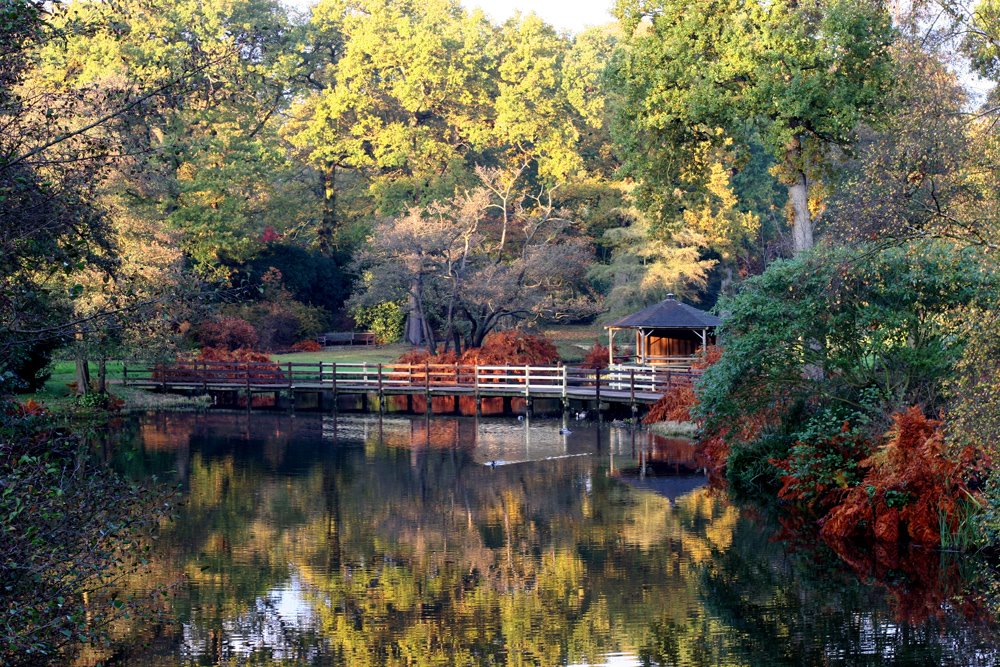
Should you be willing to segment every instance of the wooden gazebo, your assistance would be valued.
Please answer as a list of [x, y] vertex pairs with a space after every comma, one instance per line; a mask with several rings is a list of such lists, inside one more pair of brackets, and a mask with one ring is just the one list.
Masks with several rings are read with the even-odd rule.
[[633, 330], [635, 338], [635, 361], [640, 364], [681, 364], [690, 362], [699, 350], [715, 343], [717, 327], [722, 323], [719, 318], [707, 312], [680, 302], [671, 293], [665, 300], [626, 317], [606, 327], [609, 335], [609, 354], [613, 363], [614, 338], [617, 331]]

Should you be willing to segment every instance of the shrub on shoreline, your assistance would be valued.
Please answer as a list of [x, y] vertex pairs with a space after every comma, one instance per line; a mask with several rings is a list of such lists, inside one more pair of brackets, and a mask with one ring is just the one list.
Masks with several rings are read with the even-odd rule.
[[4, 591], [0, 617], [0, 663], [7, 665], [40, 665], [68, 660], [81, 644], [107, 645], [112, 624], [128, 615], [140, 616], [146, 612], [145, 600], [122, 597], [120, 586], [122, 579], [143, 568], [148, 536], [170, 509], [158, 492], [134, 484], [99, 462], [92, 460], [84, 443], [73, 433], [55, 428], [42, 410], [24, 409], [0, 400], [0, 535], [0, 588]]

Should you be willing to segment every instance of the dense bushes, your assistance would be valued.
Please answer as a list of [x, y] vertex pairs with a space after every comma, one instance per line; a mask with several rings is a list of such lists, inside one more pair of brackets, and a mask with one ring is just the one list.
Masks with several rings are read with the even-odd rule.
[[126, 615], [141, 618], [146, 608], [140, 598], [130, 599], [119, 588], [121, 577], [141, 567], [147, 545], [146, 536], [167, 513], [166, 497], [131, 483], [91, 458], [78, 437], [55, 429], [38, 406], [22, 406], [0, 401], [0, 533], [0, 599], [0, 663], [7, 665], [38, 665], [68, 661], [74, 647], [82, 643], [103, 644], [113, 623]]
[[492, 333], [486, 336], [482, 347], [468, 349], [460, 357], [453, 352], [443, 352], [432, 355], [425, 350], [412, 350], [402, 355], [397, 361], [402, 364], [417, 364], [421, 363], [446, 364], [514, 366], [534, 365], [539, 366], [559, 363], [559, 357], [555, 346], [543, 336], [512, 329]]
[[50, 365], [54, 351], [65, 342], [57, 338], [50, 338], [12, 347], [13, 349], [6, 350], [7, 355], [0, 357], [0, 392], [25, 393], [33, 393], [42, 388], [51, 375]]
[[204, 323], [199, 326], [196, 332], [196, 338], [200, 344], [207, 347], [234, 350], [242, 348], [253, 349], [257, 347], [259, 338], [256, 329], [246, 320], [239, 318], [222, 316]]
[[971, 448], [953, 455], [935, 422], [919, 420], [949, 407], [945, 390], [954, 375], [977, 315], [991, 308], [997, 297], [1000, 277], [981, 270], [982, 265], [943, 243], [925, 243], [902, 247], [819, 250], [794, 260], [776, 262], [763, 274], [745, 282], [740, 293], [719, 303], [727, 314], [721, 334], [727, 347], [718, 362], [707, 369], [697, 388], [697, 405], [691, 410], [703, 425], [708, 468], [724, 471], [730, 484], [742, 491], [771, 493], [825, 520], [824, 535], [861, 535], [931, 544], [958, 528], [957, 503], [969, 489], [957, 461], [970, 462], [979, 455]]
[[317, 341], [313, 339], [306, 339], [293, 344], [291, 349], [300, 352], [320, 352], [324, 347]]
[[402, 339], [405, 316], [405, 312], [399, 303], [388, 301], [368, 307], [356, 307], [352, 312], [353, 319], [359, 327], [375, 334], [376, 339], [380, 345], [394, 343]]
[[334, 313], [341, 309], [351, 289], [350, 277], [343, 268], [349, 260], [343, 257], [329, 257], [317, 251], [285, 243], [269, 243], [260, 253], [240, 268], [240, 273], [253, 288], [267, 291], [272, 270], [278, 272], [291, 299], [308, 306], [320, 308], [329, 313]]
[[846, 490], [843, 500], [832, 509], [824, 519], [822, 534], [834, 537], [873, 537], [879, 541], [896, 542], [905, 536], [918, 545], [936, 546], [957, 532], [960, 523], [967, 518], [963, 509], [970, 503], [977, 505], [981, 502], [971, 489], [979, 486], [989, 464], [971, 446], [954, 453], [948, 451], [938, 420], [928, 420], [918, 407], [911, 408], [892, 417], [894, 424], [886, 443], [858, 464], [865, 473], [863, 480]]
[[259, 300], [224, 307], [219, 314], [195, 328], [195, 339], [204, 346], [231, 350], [242, 349], [259, 349], [268, 351], [289, 349], [297, 342], [321, 332], [327, 320], [327, 313], [320, 308], [306, 305], [296, 300], [284, 285], [284, 277], [277, 269], [271, 269], [264, 277]]
[[[692, 411], [699, 402], [692, 381], [688, 380], [671, 388], [665, 395], [652, 406], [642, 422], [646, 424], [651, 424], [663, 421], [675, 421], [686, 422], [694, 419]], [[722, 353], [722, 349], [717, 346], [710, 346], [692, 364], [692, 370], [703, 371], [718, 361]]]
[[531, 334], [521, 330], [512, 329], [490, 333], [486, 336], [481, 347], [467, 350], [462, 356], [462, 363], [486, 365], [553, 365], [559, 362], [559, 356], [555, 345], [542, 335]]
[[592, 347], [585, 356], [579, 365], [583, 368], [588, 368], [596, 370], [604, 369], [609, 366], [609, 349], [596, 340]]

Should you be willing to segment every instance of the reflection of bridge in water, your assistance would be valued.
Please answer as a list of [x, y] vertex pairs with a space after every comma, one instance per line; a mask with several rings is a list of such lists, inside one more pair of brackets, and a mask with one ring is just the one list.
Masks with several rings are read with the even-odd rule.
[[[216, 440], [237, 433], [248, 442], [257, 442], [267, 450], [275, 443], [315, 443], [317, 451], [325, 450], [325, 445], [355, 443], [370, 447], [410, 451], [414, 460], [428, 453], [453, 450], [473, 464], [510, 470], [519, 466], [566, 460], [588, 466], [596, 463], [605, 468], [607, 474], [636, 487], [649, 489], [673, 500], [706, 482], [696, 463], [693, 442], [682, 438], [669, 438], [639, 428], [552, 419], [508, 419], [446, 416], [404, 416], [344, 413], [337, 415], [271, 413], [208, 412], [200, 413], [165, 413], [143, 420], [143, 440], [147, 448], [158, 451], [188, 450], [192, 440]], [[178, 462], [178, 470], [187, 469], [186, 462]]]
[[337, 410], [341, 396], [353, 397], [366, 412], [373, 397], [378, 412], [394, 406], [413, 412], [452, 412], [473, 414], [521, 411], [531, 412], [533, 402], [538, 399], [552, 400], [569, 410], [571, 402], [599, 409], [610, 404], [629, 406], [635, 412], [639, 406], [654, 403], [675, 386], [689, 384], [698, 373], [688, 367], [658, 366], [617, 367], [607, 370], [553, 366], [486, 366], [427, 364], [269, 363], [186, 361], [167, 364], [149, 364], [124, 368], [124, 385], [169, 392], [213, 394], [217, 404], [247, 407], [264, 406], [261, 396], [268, 396], [267, 405]]

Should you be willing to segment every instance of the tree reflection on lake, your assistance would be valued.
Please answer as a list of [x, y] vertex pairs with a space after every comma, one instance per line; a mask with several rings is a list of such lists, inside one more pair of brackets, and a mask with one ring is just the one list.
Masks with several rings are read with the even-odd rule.
[[730, 504], [723, 494], [708, 490], [694, 468], [689, 444], [623, 428], [570, 425], [571, 433], [560, 433], [560, 423], [437, 417], [419, 418], [214, 413], [150, 415], [125, 430], [116, 457], [133, 475], [173, 479], [180, 484], [186, 501], [157, 541], [153, 570], [163, 582], [179, 580], [164, 625], [142, 631], [147, 644], [121, 659], [142, 664], [546, 665], [994, 664], [998, 654], [987, 624], [972, 622], [944, 600], [940, 615], [903, 621], [882, 587], [862, 582], [847, 569], [796, 553], [773, 541], [771, 524]]

